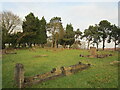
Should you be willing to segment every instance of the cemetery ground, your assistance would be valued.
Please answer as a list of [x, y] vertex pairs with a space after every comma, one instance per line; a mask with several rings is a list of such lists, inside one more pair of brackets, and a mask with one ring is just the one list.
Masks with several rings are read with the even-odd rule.
[[113, 56], [102, 58], [98, 58], [80, 57], [79, 54], [86, 55], [90, 54], [89, 50], [68, 49], [62, 49], [42, 48], [38, 48], [34, 49], [20, 49], [16, 50], [17, 54], [4, 54], [2, 57], [2, 87], [5, 88], [15, 88], [14, 83], [14, 70], [16, 63], [20, 63], [24, 65], [25, 72], [25, 76], [33, 76], [35, 75], [44, 73], [52, 70], [52, 68], [59, 68], [62, 66], [68, 66], [73, 65], [79, 62], [79, 61], [86, 64], [90, 63], [91, 64], [90, 68], [84, 70], [79, 72], [78, 73], [63, 77], [59, 77], [55, 79], [46, 81], [45, 82], [30, 86], [26, 88], [117, 88], [118, 86], [118, 66], [116, 65], [111, 65], [110, 63], [118, 60], [118, 52], [116, 51], [103, 51], [101, 50], [96, 53], [103, 54], [112, 54]]

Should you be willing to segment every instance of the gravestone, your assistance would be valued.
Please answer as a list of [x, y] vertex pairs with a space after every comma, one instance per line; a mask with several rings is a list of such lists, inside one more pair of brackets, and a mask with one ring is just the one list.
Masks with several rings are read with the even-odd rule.
[[24, 86], [23, 87], [24, 83], [24, 66], [22, 64], [18, 63], [17, 65], [16, 63], [14, 74], [15, 85], [19, 88], [23, 88]]
[[96, 47], [90, 47], [90, 53], [91, 53], [90, 57], [95, 57], [96, 55]]

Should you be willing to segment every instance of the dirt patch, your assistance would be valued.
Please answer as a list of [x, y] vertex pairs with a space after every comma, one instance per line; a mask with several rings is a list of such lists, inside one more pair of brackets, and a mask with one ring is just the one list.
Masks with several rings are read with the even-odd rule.
[[38, 57], [47, 57], [49, 55], [35, 55], [37, 56], [33, 56], [37, 58]]

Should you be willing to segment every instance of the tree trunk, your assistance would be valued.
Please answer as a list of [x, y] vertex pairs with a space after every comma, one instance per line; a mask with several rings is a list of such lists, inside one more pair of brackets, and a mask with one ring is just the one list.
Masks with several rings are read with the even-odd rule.
[[44, 48], [44, 44], [41, 44], [41, 47]]
[[17, 44], [16, 43], [12, 43], [11, 47], [12, 45], [12, 48], [16, 48]]
[[105, 39], [103, 37], [103, 49], [104, 51], [105, 43]]
[[67, 45], [63, 44], [63, 48], [67, 47], [65, 46]]
[[[22, 47], [26, 47], [26, 43], [23, 43]], [[27, 42], [27, 44], [28, 44], [28, 43]]]
[[116, 47], [117, 43], [116, 45], [116, 39], [115, 41], [115, 46], [114, 50], [116, 51]]
[[58, 42], [57, 44], [57, 49], [58, 47]]
[[97, 49], [98, 52], [98, 43], [96, 43]]
[[69, 49], [70, 49], [72, 45], [69, 45]]
[[35, 44], [34, 42], [34, 46], [35, 48]]
[[55, 45], [55, 41], [53, 41], [53, 44], [52, 46], [54, 49]]
[[32, 46], [32, 43], [28, 43], [28, 45], [31, 49]]
[[2, 43], [2, 49], [5, 49], [5, 43]]
[[20, 48], [20, 43], [18, 43], [18, 48]]
[[10, 44], [9, 42], [9, 46], [10, 48]]
[[32, 47], [32, 43], [30, 43], [30, 47]]
[[89, 42], [88, 40], [88, 44], [87, 49], [89, 49], [90, 40]]
[[55, 40], [54, 48], [57, 48], [57, 41]]

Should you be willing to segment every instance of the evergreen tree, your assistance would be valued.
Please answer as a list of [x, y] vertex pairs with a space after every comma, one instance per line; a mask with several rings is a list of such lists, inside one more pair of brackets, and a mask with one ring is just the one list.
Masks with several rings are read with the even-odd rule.
[[75, 38], [78, 39], [79, 39], [79, 38], [82, 34], [82, 33], [78, 28], [75, 32]]
[[112, 42], [111, 41], [112, 39], [115, 45], [115, 49], [116, 51], [116, 47], [120, 42], [119, 43], [120, 31], [120, 27], [119, 29], [116, 25], [112, 25], [111, 27], [111, 31], [109, 32], [109, 36], [108, 43]]
[[44, 44], [47, 43], [47, 39], [46, 28], [46, 21], [44, 17], [42, 17], [42, 19], [40, 21], [40, 33], [38, 35], [41, 37], [37, 39], [41, 40], [40, 41], [39, 43], [42, 45], [42, 48]]
[[71, 48], [71, 46], [74, 42], [75, 41], [75, 37], [73, 36], [75, 36], [75, 32], [73, 30], [72, 24], [67, 24], [65, 34], [63, 38], [63, 39], [60, 40], [60, 44], [63, 45], [64, 49], [66, 45], [69, 45]]
[[39, 20], [37, 16], [36, 18], [33, 13], [28, 14], [25, 18], [25, 21], [23, 23], [23, 27], [22, 25], [23, 29], [23, 33], [22, 38], [24, 38], [25, 42], [27, 43], [30, 48], [33, 43], [34, 45], [37, 44], [41, 44], [43, 47], [43, 43], [44, 45], [47, 41], [46, 26], [46, 21], [43, 16], [41, 20]]
[[93, 43], [92, 41], [93, 45], [95, 43], [97, 47], [97, 51], [98, 50], [98, 46], [101, 41], [100, 34], [100, 32], [98, 32], [98, 25], [95, 25], [92, 30], [92, 35], [93, 41], [92, 39]]
[[31, 44], [35, 42], [35, 38], [36, 32], [38, 28], [37, 26], [36, 28], [36, 19], [33, 13], [28, 14], [25, 18], [25, 21], [23, 21], [23, 25], [22, 26], [24, 35], [25, 34], [26, 34], [24, 38], [26, 41], [26, 42], [30, 48], [31, 46], [33, 45]]
[[102, 39], [103, 45], [103, 51], [105, 46], [105, 41], [108, 36], [109, 32], [111, 28], [111, 23], [106, 20], [102, 20], [102, 22], [101, 20], [99, 24], [99, 28], [98, 32], [100, 32], [100, 35]]

